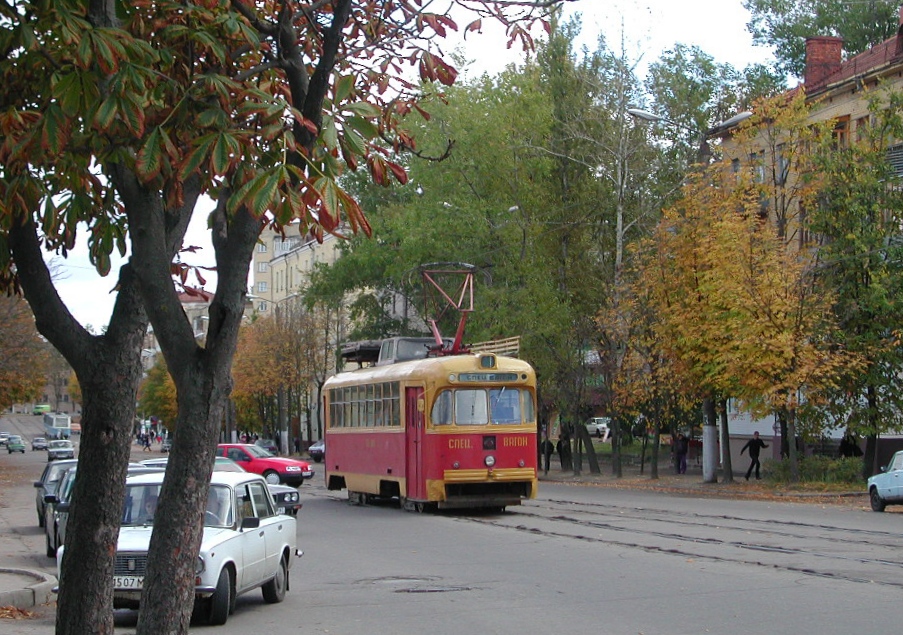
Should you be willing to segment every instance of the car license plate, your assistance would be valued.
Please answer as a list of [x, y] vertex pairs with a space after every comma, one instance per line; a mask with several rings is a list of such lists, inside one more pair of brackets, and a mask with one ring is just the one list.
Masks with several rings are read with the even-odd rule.
[[311, 478], [313, 475], [313, 471], [304, 471], [303, 473], [302, 471], [302, 476], [305, 478]]
[[113, 583], [115, 589], [130, 589], [139, 590], [143, 588], [143, 584], [144, 576], [114, 576]]
[[286, 508], [284, 507], [279, 507], [276, 509], [276, 513], [279, 514], [286, 514]]

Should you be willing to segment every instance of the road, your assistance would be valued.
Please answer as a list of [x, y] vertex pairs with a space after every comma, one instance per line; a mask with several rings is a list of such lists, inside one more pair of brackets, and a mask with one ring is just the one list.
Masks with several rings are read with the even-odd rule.
[[[413, 514], [391, 505], [351, 506], [340, 493], [325, 491], [317, 476], [315, 485], [302, 485], [304, 507], [300, 514], [298, 541], [306, 556], [295, 562], [286, 602], [275, 606], [264, 604], [258, 591], [239, 598], [236, 613], [216, 632], [225, 635], [272, 631], [340, 635], [500, 633], [536, 633], [563, 629], [567, 632], [634, 635], [756, 632], [841, 634], [897, 630], [902, 567], [903, 515], [896, 512], [875, 514], [862, 505], [818, 505], [684, 497], [652, 492], [542, 483], [540, 498], [502, 514]], [[31, 481], [43, 465], [38, 452], [0, 457], [0, 469], [17, 461], [19, 480], [0, 491], [3, 531], [20, 537], [14, 546], [33, 551], [4, 558], [42, 564], [52, 572], [52, 562], [43, 556], [43, 539], [34, 519]], [[53, 632], [52, 607], [30, 621], [4, 621], [0, 629], [13, 635]], [[134, 633], [135, 612], [117, 612], [117, 633]]]

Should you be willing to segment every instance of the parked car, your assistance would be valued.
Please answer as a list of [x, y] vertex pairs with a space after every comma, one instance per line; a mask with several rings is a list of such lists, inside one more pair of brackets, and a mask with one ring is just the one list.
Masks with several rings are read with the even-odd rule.
[[46, 496], [50, 494], [54, 494], [60, 479], [65, 472], [78, 462], [74, 459], [64, 460], [55, 461], [46, 465], [39, 480], [34, 482], [34, 486], [37, 490], [36, 495], [36, 508], [39, 527], [45, 527], [45, 520]]
[[[274, 500], [278, 513], [297, 515], [303, 505], [300, 501], [300, 495], [296, 488], [287, 485], [267, 483], [267, 487]], [[247, 472], [242, 466], [229, 458], [216, 456], [213, 471], [240, 472]], [[165, 468], [168, 461], [167, 457], [142, 460], [141, 465], [161, 467]]]
[[[46, 556], [54, 557], [59, 547], [65, 543], [65, 539], [74, 485], [77, 474], [77, 465], [71, 467], [63, 474], [55, 493], [46, 497], [45, 526]], [[146, 466], [139, 463], [129, 463], [127, 470], [127, 476], [152, 473], [164, 473], [164, 468]]]
[[311, 459], [319, 463], [324, 459], [325, 455], [325, 440], [319, 440], [314, 443], [308, 448], [308, 453]]
[[0, 432], [0, 446], [5, 446], [11, 433], [7, 432], [3, 431], [4, 432]]
[[260, 439], [256, 441], [253, 444], [264, 449], [273, 454], [278, 454], [279, 450], [278, 445], [275, 440], [271, 439]]
[[[195, 611], [211, 625], [225, 624], [238, 596], [260, 587], [265, 603], [283, 602], [289, 583], [289, 574], [294, 554], [300, 555], [296, 548], [296, 522], [294, 518], [277, 514], [262, 477], [250, 473], [213, 471], [195, 581]], [[153, 523], [153, 518], [143, 513], [159, 495], [164, 474], [147, 474], [128, 478], [113, 573], [113, 608], [139, 608]], [[57, 552], [58, 568], [65, 557], [65, 546]]]
[[70, 459], [75, 458], [75, 448], [71, 441], [67, 440], [51, 440], [48, 444], [48, 461], [51, 461], [61, 459]]
[[41, 450], [48, 450], [48, 443], [45, 437], [34, 437], [31, 443], [31, 447], [32, 451]]
[[10, 435], [7, 440], [6, 446], [9, 454], [16, 452], [20, 452], [24, 454], [26, 450], [26, 446], [23, 438], [19, 435]]
[[872, 510], [876, 512], [883, 512], [887, 505], [903, 504], [903, 451], [898, 451], [893, 456], [888, 465], [880, 468], [880, 473], [872, 476], [867, 480], [868, 493]]
[[172, 440], [169, 438], [162, 440], [160, 451], [163, 453], [167, 453], [171, 450], [172, 446]]
[[262, 475], [268, 484], [285, 484], [295, 486], [301, 485], [304, 481], [313, 477], [314, 473], [308, 462], [289, 458], [275, 456], [266, 450], [256, 445], [242, 444], [220, 444], [217, 448], [217, 456], [224, 456], [236, 462], [249, 472]]
[[593, 417], [586, 425], [587, 432], [592, 436], [595, 436], [599, 438], [606, 438], [609, 433], [609, 425], [611, 421], [609, 417]]

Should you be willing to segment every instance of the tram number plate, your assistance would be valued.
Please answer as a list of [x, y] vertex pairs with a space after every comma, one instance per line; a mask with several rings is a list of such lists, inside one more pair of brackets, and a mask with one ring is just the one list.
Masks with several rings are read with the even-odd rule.
[[144, 576], [114, 576], [113, 585], [115, 589], [128, 589], [139, 590], [143, 588]]

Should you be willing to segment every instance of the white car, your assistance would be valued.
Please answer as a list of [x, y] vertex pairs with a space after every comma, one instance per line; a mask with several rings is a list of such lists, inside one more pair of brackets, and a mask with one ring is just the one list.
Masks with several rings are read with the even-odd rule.
[[[236, 596], [261, 587], [265, 603], [282, 602], [288, 587], [292, 555], [302, 555], [296, 548], [296, 520], [292, 516], [277, 514], [265, 481], [261, 476], [250, 473], [213, 471], [195, 582], [195, 608], [210, 625], [223, 625], [234, 608]], [[164, 476], [163, 472], [129, 477], [126, 483], [126, 496], [114, 567], [114, 608], [139, 608], [156, 503]], [[66, 549], [62, 548], [57, 553], [60, 565]]]
[[878, 512], [883, 512], [888, 504], [903, 504], [903, 451], [898, 451], [893, 456], [888, 465], [881, 468], [881, 472], [870, 477], [867, 482], [869, 497], [872, 510]]
[[71, 441], [67, 440], [51, 440], [48, 444], [48, 461], [51, 461], [61, 459], [75, 459], [75, 448]]
[[586, 425], [587, 432], [592, 436], [605, 439], [609, 433], [609, 429], [610, 417], [593, 417]]

